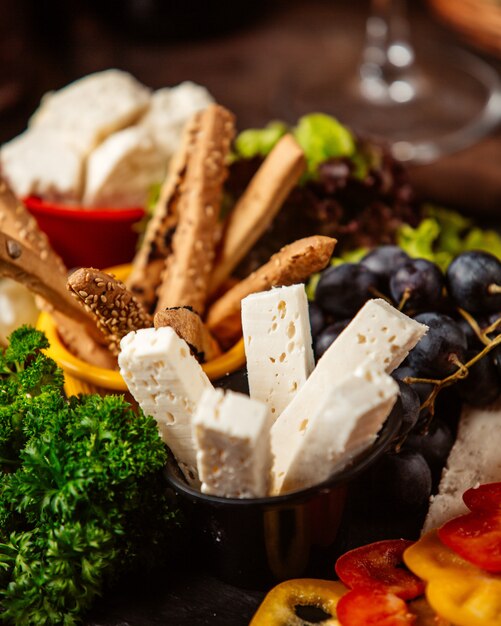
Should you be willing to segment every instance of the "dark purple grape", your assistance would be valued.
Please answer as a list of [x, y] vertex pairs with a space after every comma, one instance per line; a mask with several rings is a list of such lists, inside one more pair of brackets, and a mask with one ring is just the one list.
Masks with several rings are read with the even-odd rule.
[[[434, 386], [429, 383], [409, 383], [409, 384], [419, 397], [420, 405], [424, 403], [428, 398], [433, 390]], [[399, 381], [404, 381], [405, 378], [419, 378], [422, 376], [415, 370], [408, 366], [401, 366], [392, 372], [392, 377]]]
[[336, 267], [331, 267], [323, 272], [316, 288], [315, 301], [323, 310], [336, 317], [346, 318], [354, 316], [365, 302], [373, 296], [372, 290], [378, 286], [378, 279], [376, 275], [365, 267], [359, 264], [347, 263]]
[[432, 476], [430, 468], [424, 457], [419, 453], [408, 450], [403, 450], [398, 453], [392, 453], [384, 455], [374, 469], [371, 479], [378, 496], [382, 503], [391, 505], [405, 512], [410, 511], [418, 511], [426, 506], [432, 490]]
[[397, 437], [397, 441], [406, 436], [414, 427], [419, 419], [420, 409], [420, 401], [417, 393], [413, 390], [411, 386], [399, 380], [397, 382], [399, 386], [400, 393], [392, 409], [392, 413], [398, 413], [401, 419], [401, 425]]
[[495, 256], [485, 252], [476, 251], [464, 252], [454, 259], [447, 270], [446, 277], [448, 293], [458, 306], [472, 313], [489, 313], [501, 310], [501, 292], [493, 292], [492, 289], [501, 288], [501, 263]]
[[429, 430], [426, 434], [414, 433], [409, 434], [405, 441], [405, 449], [421, 454], [429, 465], [435, 483], [439, 480], [442, 469], [445, 464], [450, 451], [454, 442], [454, 437], [449, 427], [440, 419], [434, 417]]
[[325, 325], [325, 318], [323, 313], [319, 306], [313, 302], [309, 302], [309, 317], [312, 336], [314, 338], [321, 332]]
[[326, 327], [316, 338], [314, 342], [314, 351], [316, 360], [320, 359], [321, 357], [334, 341], [346, 327], [351, 320], [345, 320], [336, 322]]
[[[481, 348], [482, 344], [476, 333], [468, 321], [462, 317], [461, 317], [456, 321], [463, 331], [467, 340], [468, 349], [477, 349]], [[480, 328], [489, 324], [485, 324], [485, 320], [477, 320]]]
[[391, 274], [399, 267], [409, 261], [410, 257], [399, 247], [395, 245], [384, 245], [376, 248], [369, 252], [360, 262], [364, 266], [378, 276], [380, 289], [386, 292], [388, 291], [389, 282]]
[[[490, 354], [487, 354], [473, 365], [469, 369], [469, 373], [467, 377], [458, 382], [457, 386], [461, 399], [472, 406], [486, 406], [494, 402], [500, 394], [501, 390], [501, 379], [497, 368]], [[474, 357], [477, 351], [468, 351], [466, 357], [467, 361]]]
[[416, 315], [415, 319], [429, 327], [428, 331], [410, 353], [407, 359], [408, 365], [425, 377], [446, 377], [459, 369], [455, 361], [464, 363], [467, 346], [466, 338], [462, 329], [453, 319], [446, 315], [439, 313], [429, 312]]
[[216, 381], [214, 386], [227, 390], [235, 391], [249, 395], [249, 389], [247, 373], [247, 369], [243, 368], [242, 369], [229, 373]]
[[405, 298], [405, 309], [419, 310], [436, 308], [440, 303], [444, 282], [443, 274], [435, 264], [425, 259], [417, 258], [419, 259], [411, 259], [405, 264], [395, 270], [390, 277], [390, 294], [397, 305]]

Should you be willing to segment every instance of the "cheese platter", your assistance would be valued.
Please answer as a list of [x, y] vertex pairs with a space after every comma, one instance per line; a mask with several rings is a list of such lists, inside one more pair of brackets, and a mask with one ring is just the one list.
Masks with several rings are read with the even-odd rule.
[[[2, 477], [0, 492], [2, 582], [0, 608], [5, 623], [153, 624], [168, 618], [180, 623], [249, 624], [257, 625], [272, 600], [260, 601], [276, 582], [277, 603], [296, 597], [298, 623], [308, 623], [308, 611], [328, 606], [332, 620], [347, 626], [363, 605], [390, 602], [412, 624], [422, 608], [446, 621], [450, 612], [434, 600], [429, 580], [406, 561], [423, 528], [432, 531], [456, 515], [480, 515], [467, 490], [501, 480], [501, 457], [477, 452], [487, 429], [495, 442], [500, 391], [501, 238], [454, 212], [416, 202], [404, 171], [379, 145], [359, 137], [332, 117], [316, 113], [302, 118], [294, 128], [280, 122], [235, 134], [235, 117], [219, 103], [196, 101], [191, 117], [153, 133], [176, 134], [176, 147], [151, 203], [152, 213], [135, 256], [125, 272], [85, 266], [69, 270], [15, 192], [24, 148], [14, 169], [12, 145], [0, 150], [3, 180], [0, 195], [0, 274], [32, 289], [43, 312], [38, 329], [25, 325], [10, 333], [0, 355]], [[91, 88], [95, 81], [131, 88], [142, 109], [105, 127], [99, 115], [76, 133], [71, 115], [55, 132], [59, 140], [83, 151], [83, 171], [94, 177], [90, 156], [114, 135], [146, 124], [160, 105], [123, 75], [104, 72], [49, 98], [34, 117], [27, 134], [56, 126], [66, 99], [91, 93], [105, 110], [108, 91]], [[368, 558], [348, 551], [373, 543], [376, 564], [387, 549], [400, 569], [420, 578], [418, 590], [407, 596], [378, 585], [375, 599], [349, 576], [333, 567], [345, 551], [356, 565]], [[55, 180], [37, 192], [92, 212], [92, 202], [57, 184], [57, 170], [44, 172]], [[123, 164], [106, 170], [108, 188], [119, 189], [128, 152], [122, 152]], [[438, 531], [446, 549], [457, 550], [457, 531]], [[146, 617], [130, 606], [139, 592], [150, 599]], [[134, 590], [139, 576], [143, 582], [165, 577], [165, 586]], [[91, 386], [77, 370], [99, 372], [101, 385]], [[136, 203], [138, 184], [145, 202], [145, 178], [140, 171], [130, 202]], [[26, 163], [25, 175], [33, 184], [40, 174]], [[467, 474], [462, 466], [464, 456], [472, 457]], [[405, 535], [407, 544], [390, 543]]]

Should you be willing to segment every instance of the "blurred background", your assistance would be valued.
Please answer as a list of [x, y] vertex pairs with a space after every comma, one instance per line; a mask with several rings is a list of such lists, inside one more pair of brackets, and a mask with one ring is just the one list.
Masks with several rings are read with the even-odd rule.
[[[324, 85], [335, 84], [356, 74], [364, 41], [369, 4], [366, 0], [255, 0], [248, 2], [193, 0], [173, 1], [157, 0], [0, 0], [0, 142], [6, 141], [22, 131], [44, 92], [58, 88], [88, 73], [111, 67], [125, 69], [152, 88], [174, 85], [184, 80], [192, 80], [206, 86], [216, 99], [236, 113], [239, 128], [266, 124], [270, 119], [295, 117], [294, 99], [314, 76], [321, 76]], [[419, 192], [438, 201], [482, 214], [491, 213], [501, 205], [501, 187], [498, 164], [501, 159], [501, 133], [492, 132], [471, 147], [424, 166], [412, 168], [413, 181]], [[501, 51], [501, 29], [497, 38], [481, 31], [472, 33], [472, 20], [464, 10], [474, 3], [501, 12], [495, 0], [435, 0], [428, 2], [413, 0], [409, 5], [413, 41], [418, 49], [425, 50], [430, 42], [456, 45], [484, 56], [496, 68], [501, 67], [496, 53]], [[492, 28], [498, 27], [490, 14], [483, 21]], [[335, 112], [343, 122], [345, 115], [339, 108]], [[332, 89], [332, 101], [336, 102], [336, 90]]]

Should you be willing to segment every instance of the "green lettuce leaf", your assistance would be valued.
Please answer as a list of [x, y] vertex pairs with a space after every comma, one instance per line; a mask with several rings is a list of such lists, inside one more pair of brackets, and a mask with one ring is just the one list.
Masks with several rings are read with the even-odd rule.
[[314, 113], [302, 117], [293, 131], [294, 136], [304, 151], [308, 165], [308, 171], [310, 175], [315, 175], [320, 164], [330, 158], [343, 157], [351, 157], [355, 152], [356, 147], [355, 140], [350, 131], [333, 117], [320, 113]]
[[272, 121], [264, 129], [248, 129], [240, 133], [235, 140], [235, 150], [238, 157], [250, 159], [256, 156], [260, 156], [264, 157], [268, 155], [279, 140], [284, 135], [288, 132], [288, 127], [284, 122], [278, 121]]

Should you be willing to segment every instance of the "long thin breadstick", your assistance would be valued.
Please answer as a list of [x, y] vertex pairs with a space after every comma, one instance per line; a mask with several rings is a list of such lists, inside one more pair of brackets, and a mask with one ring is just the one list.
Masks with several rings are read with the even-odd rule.
[[113, 276], [101, 271], [91, 268], [81, 268], [70, 275], [68, 279], [68, 290], [72, 292], [77, 300], [95, 317], [97, 325], [105, 336], [110, 350], [116, 357], [119, 352], [120, 339], [131, 331], [153, 326], [152, 320], [143, 306], [126, 287], [123, 282], [116, 280]]
[[177, 307], [175, 308], [167, 309], [157, 312], [154, 318], [154, 324], [155, 328], [169, 326], [173, 328], [179, 336], [185, 340], [194, 355], [200, 362], [209, 361], [220, 355], [221, 351], [217, 343], [210, 333], [198, 314], [188, 307]]
[[153, 214], [148, 224], [142, 244], [133, 261], [131, 272], [126, 282], [127, 286], [148, 309], [152, 308], [156, 300], [156, 291], [159, 286], [167, 257], [172, 253], [172, 239], [178, 224], [179, 216], [178, 205], [187, 164], [193, 149], [200, 120], [200, 114], [196, 114], [188, 123], [184, 131], [180, 148], [170, 163], [169, 169]]
[[241, 300], [250, 294], [267, 290], [275, 286], [286, 286], [302, 282], [312, 274], [321, 270], [326, 266], [330, 259], [336, 243], [335, 239], [323, 236], [312, 236], [294, 242], [284, 247], [277, 253], [271, 257], [270, 261], [233, 287], [211, 306], [207, 318], [207, 324], [209, 329], [223, 346], [231, 344], [241, 334]]
[[62, 260], [51, 247], [45, 232], [41, 231], [34, 217], [29, 213], [25, 207], [16, 197], [4, 181], [0, 180], [0, 232], [19, 241], [28, 248], [39, 255], [40, 259], [44, 264], [47, 270], [56, 271], [62, 275], [66, 275], [66, 268]]
[[217, 235], [217, 226], [222, 196], [222, 188], [228, 172], [226, 162], [234, 132], [234, 116], [220, 105], [211, 105], [200, 114], [200, 123], [192, 155], [187, 164], [185, 177], [181, 195], [179, 199], [179, 222], [172, 241], [173, 254], [167, 259], [164, 279], [158, 291], [157, 311], [176, 306], [190, 306], [199, 313], [203, 313], [208, 292], [210, 276], [213, 268]]
[[58, 272], [47, 270], [37, 253], [19, 241], [0, 232], [0, 276], [5, 276], [20, 282], [34, 293], [42, 297], [45, 301], [50, 302], [52, 307], [67, 317], [71, 318], [83, 325], [90, 335], [99, 342], [103, 343], [103, 336], [87, 312], [75, 302], [66, 289], [65, 277]]
[[281, 139], [268, 156], [252, 179], [244, 193], [229, 216], [225, 231], [221, 250], [210, 282], [210, 294], [215, 292], [254, 245], [272, 222], [290, 192], [306, 169], [306, 163], [303, 151], [292, 136], [288, 134]]

